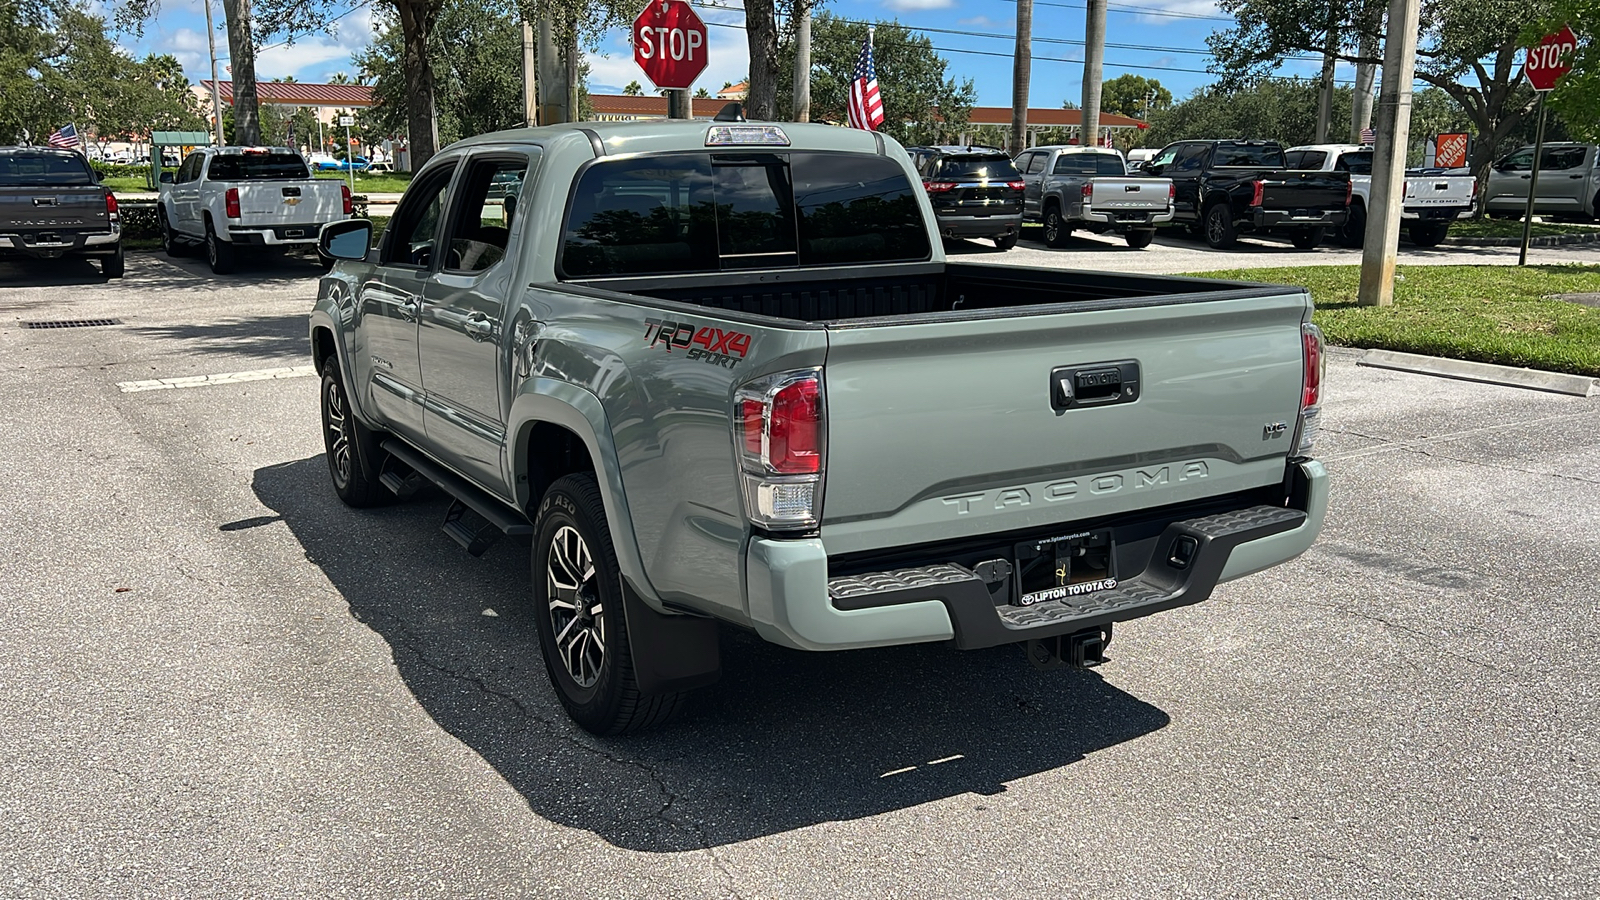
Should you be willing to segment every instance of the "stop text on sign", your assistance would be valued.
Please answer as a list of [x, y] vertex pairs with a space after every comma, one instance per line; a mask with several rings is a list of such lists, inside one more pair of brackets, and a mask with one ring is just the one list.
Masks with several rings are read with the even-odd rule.
[[704, 38], [701, 32], [679, 28], [672, 28], [644, 26], [638, 29], [638, 53], [644, 59], [670, 59], [676, 61], [694, 61], [696, 57], [695, 51], [703, 47]]
[[1527, 67], [1533, 69], [1561, 69], [1566, 68], [1565, 61], [1577, 50], [1574, 42], [1562, 41], [1554, 43], [1532, 47], [1528, 49], [1528, 56]]

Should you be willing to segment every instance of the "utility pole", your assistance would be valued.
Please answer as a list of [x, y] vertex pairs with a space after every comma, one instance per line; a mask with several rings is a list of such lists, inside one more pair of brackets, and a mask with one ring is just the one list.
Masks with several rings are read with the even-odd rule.
[[1013, 154], [1019, 153], [1026, 148], [1026, 127], [1031, 77], [1031, 40], [1033, 0], [1017, 0], [1017, 12], [1013, 75], [1013, 104], [1010, 149]]
[[1335, 20], [1334, 7], [1330, 3], [1328, 18], [1328, 28], [1324, 44], [1323, 61], [1320, 80], [1317, 118], [1313, 143], [1322, 144], [1328, 142], [1332, 128], [1332, 110], [1334, 94], [1335, 71], [1339, 37]]
[[526, 126], [532, 127], [538, 124], [537, 67], [536, 38], [532, 24], [524, 21], [522, 25], [523, 81], [523, 100]]
[[212, 103], [214, 120], [215, 144], [221, 147], [224, 143], [224, 134], [219, 95], [220, 89], [218, 78], [218, 66], [215, 43], [215, 31], [212, 13], [211, 0], [204, 0], [211, 69]]
[[1421, 0], [1390, 0], [1385, 40], [1382, 85], [1378, 105], [1378, 116], [1368, 220], [1364, 246], [1358, 303], [1365, 306], [1388, 306], [1393, 304], [1393, 291], [1404, 188], [1404, 172], [1409, 139], [1409, 129]]
[[810, 122], [811, 31], [811, 0], [795, 0], [795, 58], [793, 74], [793, 96], [792, 117], [795, 122]]
[[537, 86], [539, 90], [539, 104], [537, 120], [542, 125], [570, 122], [576, 119], [575, 104], [569, 102], [570, 97], [567, 81], [567, 68], [557, 48], [552, 22], [547, 16], [538, 21], [537, 34]]
[[1086, 0], [1086, 39], [1080, 126], [1080, 139], [1083, 146], [1098, 146], [1103, 74], [1103, 62], [1106, 32], [1107, 0]]

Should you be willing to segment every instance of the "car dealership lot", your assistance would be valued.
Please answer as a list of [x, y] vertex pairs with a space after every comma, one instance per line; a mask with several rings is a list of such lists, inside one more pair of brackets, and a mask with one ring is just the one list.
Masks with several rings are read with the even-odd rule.
[[[10, 488], [0, 493], [0, 652], [8, 665], [0, 684], [0, 894], [11, 896], [562, 896], [566, 897], [1411, 896], [1593, 897], [1600, 888], [1600, 614], [1594, 604], [1600, 524], [1600, 402], [1356, 367], [1351, 353], [1334, 353], [1321, 455], [1335, 478], [1332, 510], [1321, 542], [1296, 563], [1224, 587], [1207, 603], [1123, 626], [1099, 671], [1036, 673], [1011, 649], [962, 654], [937, 646], [819, 656], [790, 652], [728, 633], [724, 679], [685, 722], [657, 734], [603, 742], [572, 727], [548, 690], [526, 601], [527, 551], [508, 539], [473, 561], [436, 528], [446, 505], [437, 493], [374, 512], [352, 512], [334, 500], [321, 453], [314, 378], [260, 374], [306, 365], [305, 326], [316, 270], [306, 259], [216, 279], [198, 261], [134, 254], [122, 283], [106, 284], [95, 269], [0, 268], [0, 435]], [[1133, 259], [1147, 272], [1344, 258], [1248, 242], [1234, 255], [1163, 236], [1179, 266], [1152, 250], [1023, 251], [1089, 268]], [[105, 318], [121, 326], [26, 331], [20, 321]], [[184, 387], [123, 391], [118, 384], [225, 375]]]

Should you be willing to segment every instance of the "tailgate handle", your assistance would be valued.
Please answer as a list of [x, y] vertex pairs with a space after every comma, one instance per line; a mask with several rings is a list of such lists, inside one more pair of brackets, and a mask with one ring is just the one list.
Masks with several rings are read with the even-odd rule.
[[301, 197], [301, 189], [298, 187], [282, 187], [282, 196], [287, 197]]
[[1138, 361], [1127, 360], [1076, 366], [1066, 366], [1053, 369], [1050, 376], [1051, 405], [1058, 413], [1078, 408], [1106, 406], [1135, 402], [1139, 396], [1140, 368]]

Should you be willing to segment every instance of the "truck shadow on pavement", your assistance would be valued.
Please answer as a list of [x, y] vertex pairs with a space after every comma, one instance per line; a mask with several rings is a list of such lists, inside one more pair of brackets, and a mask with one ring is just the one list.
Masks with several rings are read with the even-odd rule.
[[1170, 721], [1165, 713], [1084, 671], [1034, 672], [1014, 648], [962, 653], [935, 645], [830, 654], [791, 652], [729, 628], [723, 638], [724, 675], [680, 721], [656, 733], [598, 740], [569, 723], [548, 686], [527, 595], [528, 547], [507, 539], [474, 561], [437, 530], [446, 502], [436, 493], [379, 510], [348, 510], [333, 496], [323, 455], [256, 470], [253, 487], [261, 502], [277, 513], [348, 604], [352, 616], [389, 642], [398, 673], [431, 719], [488, 763], [546, 820], [592, 832], [615, 846], [649, 852], [676, 852], [714, 847], [827, 822], [863, 818], [937, 801], [956, 801], [969, 816], [1014, 781], [1068, 766], [1090, 753], [1155, 732]]
[[186, 353], [238, 355], [245, 354], [276, 360], [292, 359], [297, 366], [310, 363], [311, 349], [307, 329], [307, 318], [303, 311], [288, 315], [239, 317], [230, 320], [197, 322], [154, 326], [134, 326], [129, 329], [145, 338], [181, 341]]

